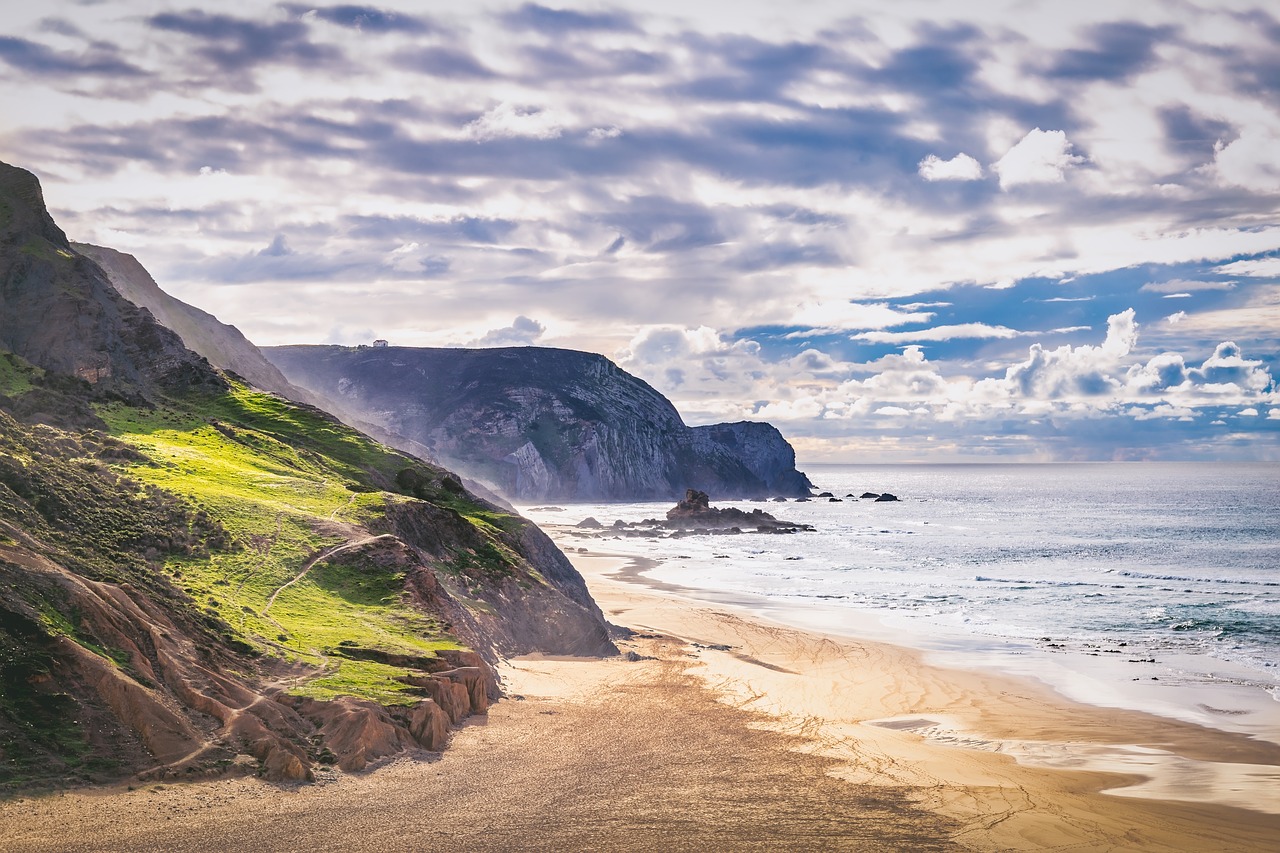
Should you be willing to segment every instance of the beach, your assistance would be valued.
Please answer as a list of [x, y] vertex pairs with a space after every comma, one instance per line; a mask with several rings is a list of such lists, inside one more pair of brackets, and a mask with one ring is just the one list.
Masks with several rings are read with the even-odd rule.
[[[1280, 842], [1280, 808], [1266, 796], [1280, 767], [1280, 745], [1221, 730], [1142, 713], [1073, 702], [1028, 678], [932, 665], [917, 651], [882, 642], [830, 636], [777, 624], [738, 606], [702, 603], [645, 577], [646, 564], [626, 553], [569, 551], [609, 621], [635, 632], [613, 660], [522, 657], [500, 667], [507, 697], [457, 733], [445, 753], [404, 755], [364, 774], [325, 773], [316, 784], [282, 788], [252, 778], [76, 791], [0, 803], [0, 850], [400, 850], [404, 849], [541, 850], [849, 849], [854, 850], [1270, 850]], [[1144, 768], [1159, 778], [1144, 784]]]

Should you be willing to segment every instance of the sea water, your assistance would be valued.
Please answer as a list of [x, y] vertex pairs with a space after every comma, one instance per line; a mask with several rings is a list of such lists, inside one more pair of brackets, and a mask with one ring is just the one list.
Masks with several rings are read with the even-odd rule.
[[[1106, 463], [882, 466], [803, 466], [816, 488], [840, 498], [782, 502], [712, 501], [712, 505], [763, 509], [782, 519], [814, 525], [815, 531], [786, 535], [716, 535], [672, 539], [612, 538], [561, 542], [639, 555], [659, 561], [645, 575], [698, 599], [745, 604], [776, 620], [801, 627], [899, 642], [934, 653], [943, 663], [995, 667], [1039, 678], [1080, 700], [1145, 710], [1273, 739], [1280, 738], [1280, 464]], [[671, 503], [561, 504], [559, 508], [520, 506], [536, 522], [573, 525], [591, 515], [604, 524], [663, 516]], [[895, 494], [897, 503], [859, 498], [864, 492]]]

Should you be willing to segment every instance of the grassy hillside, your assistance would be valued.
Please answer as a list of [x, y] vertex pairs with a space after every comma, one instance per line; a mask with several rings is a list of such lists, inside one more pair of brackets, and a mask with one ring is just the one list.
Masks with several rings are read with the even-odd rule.
[[322, 558], [327, 551], [370, 538], [369, 527], [383, 516], [387, 503], [405, 499], [383, 488], [412, 463], [331, 420], [238, 385], [227, 395], [187, 408], [144, 410], [117, 403], [97, 408], [113, 435], [143, 453], [147, 462], [125, 466], [139, 481], [185, 497], [227, 531], [228, 547], [208, 554], [172, 557], [161, 569], [205, 611], [228, 622], [235, 640], [258, 653], [316, 665], [318, 674], [291, 687], [293, 692], [324, 698], [346, 694], [387, 703], [417, 701], [400, 679], [410, 674], [405, 668], [341, 657], [343, 642], [395, 654], [432, 655], [437, 649], [462, 647], [437, 618], [420, 612], [405, 600], [403, 573], [377, 565], [371, 557], [336, 564]]
[[[389, 708], [416, 708], [436, 694], [424, 688], [426, 673], [455, 667], [456, 657], [440, 660], [441, 651], [467, 649], [464, 638], [484, 638], [484, 620], [520, 620], [521, 599], [557, 593], [519, 545], [528, 523], [471, 497], [453, 475], [384, 447], [320, 412], [233, 383], [226, 393], [195, 392], [148, 405], [104, 397], [89, 406], [98, 428], [72, 430], [17, 421], [0, 412], [0, 575], [0, 781], [12, 785], [43, 778], [94, 779], [147, 764], [150, 757], [103, 756], [103, 745], [73, 723], [92, 710], [110, 716], [92, 692], [58, 681], [71, 643], [126, 680], [158, 694], [183, 692], [163, 683], [162, 656], [141, 640], [117, 640], [110, 625], [120, 615], [87, 615], [78, 599], [57, 589], [70, 581], [37, 571], [45, 560], [88, 582], [126, 591], [143, 610], [156, 604], [211, 669], [260, 691], [315, 700], [369, 700]], [[24, 399], [42, 392], [42, 374], [16, 357], [0, 354], [0, 408], [20, 409]], [[308, 748], [312, 757], [334, 756], [318, 734]], [[210, 753], [225, 764], [234, 747]], [[116, 735], [128, 742], [127, 724]]]

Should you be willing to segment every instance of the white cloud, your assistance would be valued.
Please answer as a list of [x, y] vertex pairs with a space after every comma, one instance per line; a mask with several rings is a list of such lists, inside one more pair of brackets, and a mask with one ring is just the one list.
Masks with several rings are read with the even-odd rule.
[[1161, 282], [1149, 282], [1141, 286], [1140, 291], [1167, 294], [1187, 294], [1198, 291], [1225, 291], [1234, 289], [1237, 283], [1233, 281], [1214, 282], [1177, 279], [1171, 279]]
[[967, 324], [948, 325], [914, 331], [894, 332], [877, 331], [860, 333], [851, 337], [856, 340], [862, 340], [875, 343], [888, 343], [937, 342], [963, 338], [972, 339], [1008, 339], [1027, 334], [1002, 326], [994, 326], [982, 323], [965, 323]]
[[559, 113], [551, 109], [517, 105], [503, 102], [465, 126], [463, 130], [466, 136], [480, 142], [494, 139], [523, 137], [537, 139], [552, 139], [561, 136], [566, 127], [566, 122]]
[[1270, 278], [1275, 277], [1280, 278], [1280, 257], [1270, 257], [1252, 260], [1242, 260], [1216, 267], [1216, 271], [1223, 274]]
[[1065, 179], [1065, 171], [1072, 165], [1084, 162], [1084, 158], [1070, 154], [1072, 146], [1063, 130], [1045, 131], [1035, 128], [1016, 144], [999, 160], [991, 166], [998, 175], [1002, 189], [1027, 184], [1062, 183]]
[[1242, 410], [1237, 413], [1236, 417], [1259, 417], [1259, 410], [1253, 407], [1250, 407]]
[[1273, 129], [1253, 127], [1243, 129], [1238, 139], [1224, 145], [1220, 140], [1215, 146], [1214, 171], [1219, 182], [1224, 185], [1241, 187], [1258, 192], [1274, 192], [1280, 189], [1280, 162], [1277, 158], [1277, 153], [1280, 149], [1280, 134]]
[[521, 315], [515, 318], [510, 326], [490, 330], [477, 339], [466, 342], [463, 346], [482, 348], [491, 347], [526, 346], [534, 344], [544, 333], [546, 329], [542, 323]]
[[938, 156], [931, 154], [922, 159], [918, 165], [918, 174], [928, 181], [970, 181], [980, 179], [983, 175], [983, 168], [976, 159], [964, 153], [960, 153], [949, 160], [942, 160]]
[[839, 300], [804, 302], [791, 310], [787, 318], [788, 324], [803, 327], [800, 331], [788, 334], [788, 338], [802, 338], [817, 334], [827, 334], [856, 329], [880, 329], [912, 323], [928, 322], [934, 317], [934, 313], [917, 310], [923, 305], [891, 306], [886, 303], [869, 303]]
[[1187, 312], [1183, 311], [1179, 311], [1166, 317], [1165, 320], [1166, 324], [1172, 326], [1176, 325], [1188, 317]]

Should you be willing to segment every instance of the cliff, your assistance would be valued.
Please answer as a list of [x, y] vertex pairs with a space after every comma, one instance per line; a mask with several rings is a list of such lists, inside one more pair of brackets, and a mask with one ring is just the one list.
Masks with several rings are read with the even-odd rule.
[[376, 443], [320, 410], [252, 389], [187, 349], [179, 336], [118, 294], [99, 265], [76, 251], [47, 214], [35, 176], [0, 163], [0, 791], [138, 776], [154, 780], [252, 771], [274, 779], [307, 779], [321, 763], [353, 771], [409, 747], [441, 749], [452, 724], [485, 709], [498, 692], [491, 666], [499, 657], [534, 651], [595, 655], [615, 653], [603, 618], [574, 569], [535, 526], [468, 492], [454, 474]]
[[0, 162], [0, 349], [20, 354], [32, 365], [62, 376], [73, 377], [88, 383], [99, 393], [149, 398], [160, 391], [196, 387], [223, 388], [223, 380], [205, 360], [186, 348], [178, 336], [117, 293], [100, 267], [74, 250], [46, 210], [39, 181], [29, 172]]
[[689, 428], [662, 394], [598, 354], [548, 348], [449, 349], [386, 347], [287, 346], [264, 348], [263, 353], [294, 383], [324, 398], [326, 407], [344, 417], [365, 420], [426, 447], [438, 461], [516, 500], [628, 500], [678, 497], [691, 487], [723, 498], [808, 495], [810, 482], [794, 468], [794, 452], [774, 427], [758, 422]]
[[132, 304], [145, 309], [163, 326], [177, 333], [186, 347], [204, 357], [215, 367], [235, 373], [257, 388], [297, 401], [314, 405], [318, 402], [304, 391], [290, 384], [285, 378], [235, 326], [224, 324], [211, 314], [188, 304], [163, 291], [150, 274], [134, 256], [109, 248], [80, 243], [70, 243], [73, 250], [97, 263], [107, 275], [112, 287]]

